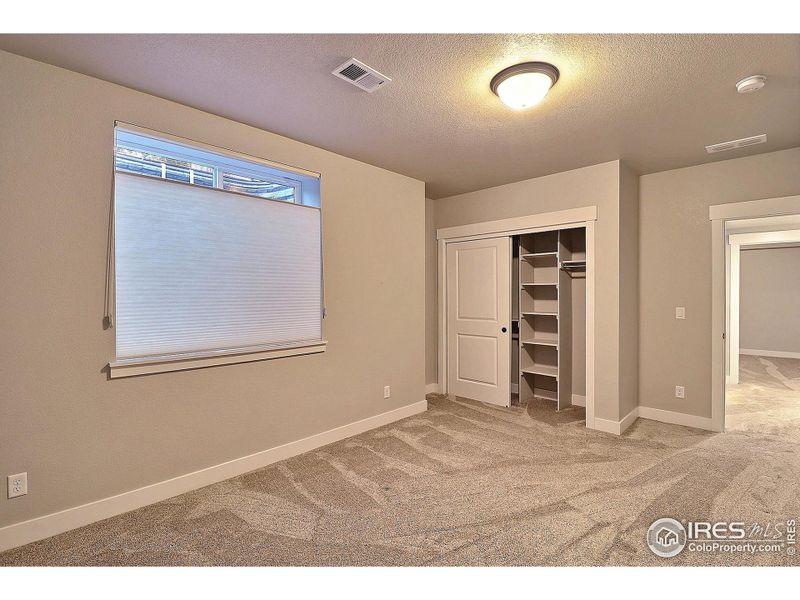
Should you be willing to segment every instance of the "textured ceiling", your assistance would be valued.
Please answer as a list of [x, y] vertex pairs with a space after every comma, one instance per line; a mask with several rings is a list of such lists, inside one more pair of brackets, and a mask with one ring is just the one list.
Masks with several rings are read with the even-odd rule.
[[[167, 98], [426, 181], [428, 197], [436, 198], [621, 158], [642, 174], [800, 145], [800, 35], [494, 35], [1, 35], [2, 49]], [[505, 107], [489, 90], [490, 77], [506, 66], [529, 60], [551, 61], [561, 70], [561, 79], [541, 105], [518, 113]], [[369, 95], [332, 76], [330, 71], [352, 55], [392, 78], [392, 84]], [[704, 145], [767, 132], [768, 144], [708, 156]], [[735, 93], [734, 82], [749, 74], [764, 74], [769, 78], [766, 89], [746, 96]]]

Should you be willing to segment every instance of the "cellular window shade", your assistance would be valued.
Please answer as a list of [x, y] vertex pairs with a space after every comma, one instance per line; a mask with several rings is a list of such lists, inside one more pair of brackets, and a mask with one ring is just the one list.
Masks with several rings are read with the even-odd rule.
[[118, 172], [115, 176], [115, 318], [117, 359], [125, 359], [292, 346], [321, 339], [321, 216], [318, 208]]

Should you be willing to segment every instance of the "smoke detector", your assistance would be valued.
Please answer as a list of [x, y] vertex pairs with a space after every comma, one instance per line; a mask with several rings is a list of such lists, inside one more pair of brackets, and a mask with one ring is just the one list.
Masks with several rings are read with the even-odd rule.
[[390, 78], [380, 73], [376, 70], [353, 58], [351, 58], [332, 71], [332, 74], [365, 91], [371, 93], [383, 86], [391, 82]]
[[754, 92], [763, 88], [766, 83], [766, 77], [762, 75], [753, 75], [745, 78], [736, 83], [736, 88], [738, 93], [743, 94]]
[[766, 134], [759, 135], [705, 146], [707, 153], [711, 154], [748, 146], [764, 143], [768, 140]]

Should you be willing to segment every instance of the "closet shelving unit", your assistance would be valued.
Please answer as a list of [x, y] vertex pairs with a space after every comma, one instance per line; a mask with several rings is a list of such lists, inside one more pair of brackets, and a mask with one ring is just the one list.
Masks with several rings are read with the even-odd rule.
[[556, 230], [520, 235], [519, 240], [518, 304], [519, 310], [519, 399], [539, 398], [555, 402], [558, 410], [571, 406], [571, 367], [572, 339], [570, 274], [585, 268], [585, 243], [584, 230]]

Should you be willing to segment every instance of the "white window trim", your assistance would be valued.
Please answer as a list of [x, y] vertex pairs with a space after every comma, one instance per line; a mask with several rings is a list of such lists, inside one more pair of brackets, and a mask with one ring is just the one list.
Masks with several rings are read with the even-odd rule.
[[143, 375], [195, 369], [216, 366], [259, 361], [287, 357], [320, 353], [326, 351], [327, 341], [323, 340], [296, 344], [279, 348], [259, 348], [231, 349], [209, 352], [171, 355], [167, 356], [125, 359], [109, 362], [109, 377], [112, 379]]

